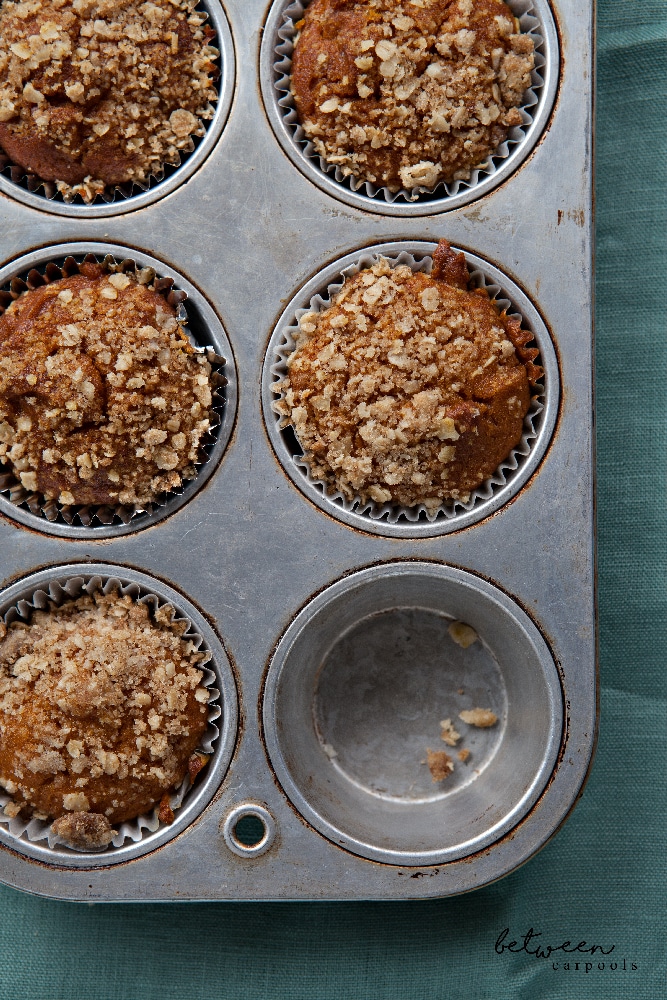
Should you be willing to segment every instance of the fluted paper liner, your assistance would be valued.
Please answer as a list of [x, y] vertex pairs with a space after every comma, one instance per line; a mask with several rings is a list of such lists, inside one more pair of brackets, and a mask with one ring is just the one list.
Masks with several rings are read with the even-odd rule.
[[[128, 594], [136, 601], [149, 605], [153, 611], [168, 605], [172, 611], [172, 621], [188, 621], [188, 627], [182, 636], [192, 642], [196, 649], [209, 653], [208, 659], [199, 666], [203, 674], [202, 683], [209, 691], [208, 726], [198, 749], [207, 755], [214, 754], [216, 740], [220, 734], [216, 722], [222, 714], [219, 702], [220, 692], [216, 686], [216, 672], [205, 665], [213, 655], [203, 646], [204, 640], [181, 608], [174, 608], [172, 603], [152, 592], [142, 593], [142, 588], [136, 583], [122, 584], [118, 578], [95, 576], [86, 579], [81, 576], [73, 576], [64, 584], [54, 581], [45, 589], [38, 589], [27, 599], [20, 599], [5, 613], [4, 620], [7, 625], [19, 620], [29, 623], [33, 610], [47, 611], [70, 600], [75, 600], [85, 594], [118, 592], [122, 597]], [[47, 842], [50, 849], [58, 847], [61, 864], [63, 846], [77, 855], [88, 852], [74, 849], [56, 836], [51, 829], [52, 820], [26, 819], [20, 815], [12, 818], [3, 813], [4, 807], [12, 801], [11, 796], [0, 788], [0, 823], [16, 841], [26, 840], [32, 843]], [[129, 841], [138, 843], [164, 826], [158, 818], [159, 805], [151, 811], [118, 825], [117, 833], [108, 849], [90, 851], [97, 857], [121, 847]], [[197, 794], [197, 783], [193, 786], [187, 776], [179, 787], [169, 795], [170, 807], [176, 812], [184, 802]]]

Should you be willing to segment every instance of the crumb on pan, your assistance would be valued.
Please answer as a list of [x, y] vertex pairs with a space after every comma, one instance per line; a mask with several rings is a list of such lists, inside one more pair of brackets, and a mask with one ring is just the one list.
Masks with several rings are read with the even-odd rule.
[[451, 719], [448, 718], [440, 722], [441, 732], [441, 739], [449, 746], [454, 747], [461, 738], [461, 734], [456, 731]]
[[524, 418], [530, 406], [531, 386], [543, 372], [532, 362], [539, 352], [526, 346], [533, 334], [521, 329], [520, 321], [501, 312], [483, 291], [467, 289], [469, 277], [464, 255], [454, 252], [443, 239], [434, 254], [431, 276], [402, 264], [394, 267], [385, 259], [347, 279], [327, 309], [307, 313], [300, 318], [295, 350], [288, 359], [287, 377], [274, 388], [283, 395], [274, 405], [283, 422], [293, 427], [313, 476], [353, 501], [415, 505], [434, 511], [446, 500], [468, 501], [472, 490], [490, 476], [522, 439]]
[[316, 0], [307, 8], [293, 52], [291, 86], [302, 128], [321, 157], [344, 173], [393, 191], [435, 187], [440, 181], [469, 180], [473, 168], [482, 164], [505, 140], [510, 128], [523, 123], [519, 107], [530, 84], [534, 61], [534, 42], [530, 35], [521, 33], [519, 23], [503, 0], [425, 0], [419, 3], [388, 0]]
[[25, 489], [67, 506], [75, 504], [144, 505], [195, 476], [202, 439], [211, 426], [212, 369], [205, 357], [194, 351], [176, 317], [176, 311], [157, 290], [141, 283], [133, 273], [108, 273], [100, 264], [82, 263], [78, 273], [22, 293], [0, 316], [0, 461], [10, 464]]
[[432, 778], [433, 783], [437, 783], [443, 781], [453, 772], [454, 766], [451, 758], [445, 751], [427, 749], [427, 762]]
[[470, 757], [471, 751], [466, 748], [462, 748], [457, 754], [458, 758], [461, 762], [466, 763]]
[[478, 639], [478, 635], [472, 627], [460, 621], [455, 621], [450, 624], [448, 628], [449, 635], [455, 643], [465, 649], [475, 643]]
[[204, 122], [212, 116], [217, 93], [213, 81], [217, 51], [210, 43], [215, 33], [205, 22], [206, 16], [195, 9], [196, 0], [26, 0], [5, 2], [0, 5], [0, 144], [12, 162], [46, 181], [54, 181], [67, 201], [78, 195], [90, 202], [107, 187], [128, 182], [145, 183], [150, 176], [159, 174], [165, 164], [179, 164], [181, 152], [193, 149], [192, 137], [204, 135]]
[[479, 728], [488, 728], [494, 726], [498, 720], [498, 716], [489, 709], [479, 708], [475, 708], [470, 710], [465, 710], [459, 713], [459, 718], [467, 724]]
[[[166, 605], [154, 612], [146, 605], [114, 591], [83, 596], [47, 611], [34, 611], [30, 623], [13, 622], [0, 642], [0, 785], [19, 807], [57, 820], [67, 813], [101, 814], [113, 825], [151, 810], [165, 793], [181, 784], [188, 770], [188, 762], [207, 727], [209, 694], [200, 667], [211, 655], [197, 650], [190, 638], [183, 638], [188, 622], [174, 618], [173, 608]], [[85, 821], [75, 820], [59, 826], [73, 836]], [[101, 820], [90, 821], [91, 829], [102, 830]]]

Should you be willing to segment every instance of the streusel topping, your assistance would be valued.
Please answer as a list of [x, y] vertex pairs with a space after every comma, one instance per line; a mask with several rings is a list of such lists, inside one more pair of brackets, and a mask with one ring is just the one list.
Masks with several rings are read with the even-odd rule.
[[25, 488], [64, 504], [145, 504], [195, 476], [201, 440], [211, 425], [212, 384], [210, 363], [190, 345], [172, 307], [157, 290], [141, 282], [135, 273], [108, 273], [103, 265], [83, 263], [79, 273], [23, 293], [0, 315], [0, 461], [9, 463]]
[[499, 310], [482, 290], [469, 290], [466, 260], [442, 241], [434, 257], [433, 273], [414, 272], [406, 265], [394, 267], [385, 259], [348, 279], [323, 312], [307, 312], [300, 321], [296, 348], [288, 360], [288, 377], [275, 387], [283, 393], [275, 405], [285, 424], [292, 425], [313, 475], [348, 498], [436, 509], [446, 499], [466, 501], [472, 491], [491, 475], [520, 441], [531, 397], [530, 385], [542, 372], [532, 362], [538, 351], [524, 348], [533, 335]]
[[395, 191], [434, 187], [441, 181], [468, 179], [473, 168], [482, 164], [505, 139], [510, 128], [523, 122], [518, 108], [530, 83], [534, 60], [534, 41], [522, 32], [508, 5], [499, 0], [316, 0], [307, 9], [293, 55], [292, 88], [302, 128], [320, 156], [349, 175]]
[[151, 809], [164, 792], [180, 784], [187, 772], [188, 760], [206, 728], [209, 694], [202, 682], [201, 664], [209, 657], [183, 636], [188, 622], [173, 619], [173, 609], [165, 605], [154, 613], [130, 597], [96, 592], [47, 611], [35, 611], [29, 624], [16, 623], [0, 626], [0, 697], [0, 784], [13, 798], [15, 810], [28, 805], [41, 816], [55, 818], [66, 813], [100, 813], [114, 824]]
[[191, 136], [204, 135], [204, 121], [212, 116], [217, 93], [212, 81], [218, 51], [209, 43], [214, 34], [192, 0], [24, 0], [0, 4], [0, 144], [13, 161], [43, 179], [55, 181], [67, 199], [77, 194], [90, 201], [107, 186], [130, 181], [144, 181], [167, 163], [179, 163], [180, 151], [192, 148]]

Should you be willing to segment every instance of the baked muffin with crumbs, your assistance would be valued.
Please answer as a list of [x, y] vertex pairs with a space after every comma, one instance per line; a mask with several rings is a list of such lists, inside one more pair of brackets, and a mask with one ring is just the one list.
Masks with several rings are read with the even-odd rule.
[[0, 623], [0, 787], [12, 797], [4, 814], [54, 820], [53, 831], [70, 846], [88, 849], [106, 847], [116, 833], [111, 827], [151, 810], [190, 773], [196, 775], [205, 757], [196, 752], [207, 726], [209, 693], [203, 682], [202, 664], [209, 658], [186, 637], [187, 621], [175, 619], [172, 607], [164, 606], [155, 610], [114, 590], [87, 594], [46, 611], [34, 611], [30, 622]]
[[292, 61], [291, 86], [300, 123], [319, 156], [348, 175], [392, 191], [434, 188], [441, 182], [465, 180], [497, 150], [511, 127], [523, 123], [519, 107], [530, 84], [534, 61], [534, 39], [523, 33], [508, 4], [497, 0], [313, 0], [299, 25]]
[[492, 474], [522, 439], [524, 419], [531, 404], [531, 387], [543, 373], [533, 362], [539, 351], [526, 347], [533, 334], [521, 328], [520, 321], [501, 312], [483, 289], [469, 289], [469, 275], [464, 255], [454, 251], [442, 240], [434, 255], [431, 275], [401, 265], [394, 267], [385, 259], [347, 279], [328, 307], [319, 313], [309, 312], [300, 318], [296, 347], [288, 359], [287, 377], [275, 387], [282, 395], [275, 405], [284, 425], [292, 426], [313, 476], [348, 499], [411, 507], [421, 504], [433, 512], [447, 500], [466, 502], [474, 490]]
[[214, 61], [218, 52], [210, 43], [215, 34], [191, 0], [2, 0], [0, 7], [0, 145], [11, 162], [44, 181], [54, 182], [67, 201], [79, 194], [87, 202], [114, 186], [130, 182], [145, 184], [151, 175], [159, 175], [165, 164], [179, 164], [181, 152], [193, 149], [192, 137], [203, 135], [217, 95], [213, 80], [217, 72]]
[[135, 272], [109, 271], [105, 265], [84, 261], [77, 273], [23, 292], [0, 316], [0, 460], [11, 468], [25, 489], [65, 505], [146, 505], [195, 476], [202, 438], [211, 427], [212, 369], [206, 357], [193, 348], [178, 321], [176, 310], [153, 285], [143, 284]]

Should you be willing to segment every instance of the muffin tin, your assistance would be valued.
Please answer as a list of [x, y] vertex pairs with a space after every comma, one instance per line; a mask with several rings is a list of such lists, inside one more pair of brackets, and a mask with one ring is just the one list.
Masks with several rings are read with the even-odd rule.
[[[171, 827], [148, 819], [137, 835], [96, 855], [76, 853], [0, 822], [0, 879], [33, 893], [78, 900], [375, 899], [452, 895], [487, 883], [515, 869], [544, 845], [565, 819], [581, 791], [595, 746], [597, 701], [594, 581], [591, 272], [591, 130], [592, 8], [574, 1], [512, 0], [517, 13], [542, 18], [543, 87], [531, 126], [492, 173], [454, 194], [393, 203], [352, 190], [287, 148], [275, 120], [274, 36], [285, 2], [211, 1], [207, 5], [220, 36], [224, 85], [219, 110], [201, 146], [168, 180], [124, 201], [66, 206], [0, 178], [1, 288], [34, 269], [90, 253], [150, 267], [188, 294], [184, 305], [193, 339], [224, 357], [226, 383], [218, 437], [191, 488], [158, 509], [121, 523], [46, 518], [0, 494], [1, 612], [20, 615], [38, 591], [112, 578], [175, 606], [212, 650], [220, 732], [205, 780], [188, 791]], [[324, 301], [345, 270], [383, 255], [409, 254], [423, 268], [440, 237], [464, 251], [477, 281], [510, 304], [533, 332], [546, 378], [518, 455], [468, 508], [455, 507], [435, 517], [346, 508], [309, 479], [275, 421], [273, 387], [295, 316], [319, 294]], [[446, 782], [434, 784], [423, 761], [428, 749], [443, 749], [438, 721], [475, 706], [491, 707], [500, 720], [491, 730], [459, 728], [472, 755]], [[474, 626], [480, 639], [466, 650], [452, 642], [448, 627], [456, 619]]]

